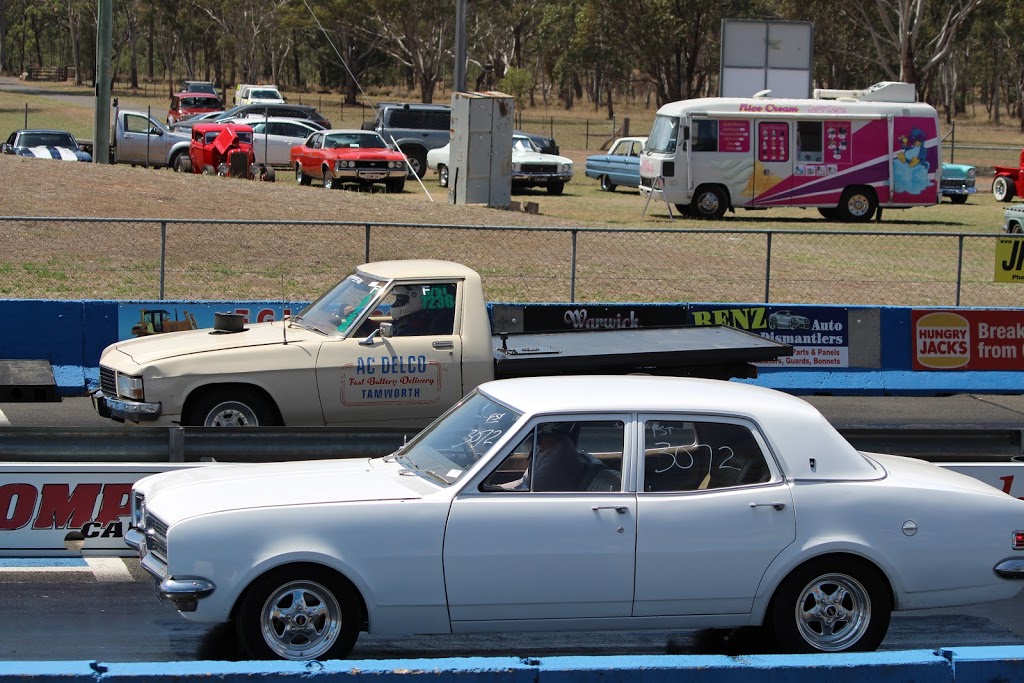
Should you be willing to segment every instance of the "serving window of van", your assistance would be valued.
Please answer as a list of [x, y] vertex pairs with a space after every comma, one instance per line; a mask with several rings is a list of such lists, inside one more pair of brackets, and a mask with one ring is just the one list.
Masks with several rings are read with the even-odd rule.
[[797, 121], [797, 161], [808, 162], [824, 162], [823, 130], [823, 123], [819, 121]]
[[716, 120], [708, 120], [695, 120], [692, 126], [691, 141], [692, 145], [691, 149], [695, 152], [717, 152], [719, 149], [719, 122]]

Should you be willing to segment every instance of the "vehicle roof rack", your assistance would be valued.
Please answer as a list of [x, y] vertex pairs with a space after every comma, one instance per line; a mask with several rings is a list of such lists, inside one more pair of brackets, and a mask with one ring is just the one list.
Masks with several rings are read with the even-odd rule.
[[893, 102], [904, 102], [911, 103], [917, 101], [915, 84], [909, 83], [884, 81], [875, 84], [866, 89], [849, 90], [837, 89], [813, 89], [813, 99], [831, 99], [853, 101]]

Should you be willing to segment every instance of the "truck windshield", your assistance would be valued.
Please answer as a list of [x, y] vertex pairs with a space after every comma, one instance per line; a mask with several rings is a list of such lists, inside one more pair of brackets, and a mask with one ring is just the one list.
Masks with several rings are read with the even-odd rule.
[[374, 301], [381, 288], [387, 284], [386, 280], [359, 273], [355, 273], [347, 277], [296, 316], [296, 320], [307, 326], [329, 334], [348, 334]]
[[454, 483], [484, 455], [492, 449], [513, 427], [522, 415], [475, 390], [419, 434], [397, 453], [398, 462], [408, 468], [422, 473], [432, 480], [446, 486]]
[[646, 149], [653, 152], [672, 153], [676, 152], [677, 138], [680, 120], [679, 117], [657, 115], [648, 138]]

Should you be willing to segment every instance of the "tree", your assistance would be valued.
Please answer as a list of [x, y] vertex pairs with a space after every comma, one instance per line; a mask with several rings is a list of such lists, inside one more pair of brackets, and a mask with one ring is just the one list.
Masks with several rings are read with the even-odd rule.
[[453, 0], [422, 3], [411, 0], [373, 0], [363, 5], [371, 20], [369, 29], [361, 26], [357, 29], [365, 35], [368, 30], [384, 38], [379, 47], [412, 74], [414, 82], [419, 83], [421, 102], [431, 103], [436, 87], [453, 58], [454, 26], [455, 9]]

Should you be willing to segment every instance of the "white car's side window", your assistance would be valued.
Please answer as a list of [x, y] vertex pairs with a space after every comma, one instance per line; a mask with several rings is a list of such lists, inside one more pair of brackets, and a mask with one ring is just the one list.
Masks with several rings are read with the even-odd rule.
[[487, 491], [550, 492], [617, 492], [621, 490], [621, 477], [624, 437], [624, 423], [619, 420], [595, 420], [589, 421], [544, 422], [531, 429], [480, 488]]
[[643, 492], [695, 491], [770, 482], [771, 473], [762, 451], [750, 430], [745, 425], [723, 422], [699, 422], [660, 420], [650, 420], [644, 423]]

